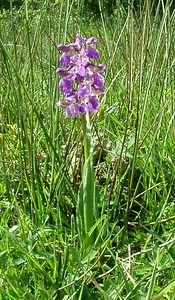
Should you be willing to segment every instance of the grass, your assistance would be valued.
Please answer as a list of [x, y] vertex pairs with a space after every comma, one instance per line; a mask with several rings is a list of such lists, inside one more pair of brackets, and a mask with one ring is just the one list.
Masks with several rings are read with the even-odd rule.
[[[83, 299], [129, 299], [142, 300], [175, 299], [175, 229], [174, 200], [175, 196], [174, 111], [174, 99], [175, 87], [174, 82], [175, 50], [174, 46], [175, 16], [169, 12], [169, 1], [160, 15], [161, 0], [153, 17], [149, 1], [145, 1], [144, 11], [138, 14], [131, 10], [125, 11], [120, 4], [113, 17], [106, 15], [101, 1], [99, 1], [100, 13], [98, 18], [88, 17], [81, 1], [76, 1], [77, 5], [69, 0], [55, 5], [46, 0], [34, 10], [27, 0], [19, 10], [12, 9], [1, 13], [0, 52], [1, 65], [0, 70], [0, 209], [0, 299]], [[59, 54], [56, 48], [57, 43], [72, 42], [77, 31], [86, 37], [97, 36], [100, 41], [98, 48], [101, 54], [101, 63], [107, 64], [106, 79], [106, 93], [101, 99], [101, 106], [97, 115], [91, 116], [92, 128], [95, 144], [95, 170], [96, 174], [100, 231], [98, 241], [88, 253], [79, 242], [76, 218], [76, 208], [81, 166], [83, 158], [81, 121], [77, 118], [67, 121], [63, 111], [57, 108], [56, 103], [59, 98], [58, 83], [55, 73], [58, 63]]]

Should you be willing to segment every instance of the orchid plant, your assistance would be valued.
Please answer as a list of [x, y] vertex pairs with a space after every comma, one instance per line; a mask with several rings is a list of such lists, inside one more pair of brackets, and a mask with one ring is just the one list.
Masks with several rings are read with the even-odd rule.
[[[60, 44], [57, 49], [64, 53], [60, 56], [60, 62], [61, 68], [56, 69], [56, 74], [62, 77], [59, 83], [59, 88], [64, 98], [58, 102], [58, 106], [65, 110], [67, 118], [71, 118], [75, 116], [82, 115], [82, 120], [84, 136], [84, 164], [82, 174], [82, 181], [80, 185], [79, 192], [77, 212], [78, 224], [80, 239], [82, 243], [86, 240], [95, 222], [97, 214], [96, 208], [95, 185], [95, 181], [93, 165], [93, 143], [91, 134], [91, 130], [89, 112], [93, 113], [97, 113], [99, 108], [99, 96], [105, 92], [104, 85], [104, 79], [102, 75], [105, 70], [105, 64], [95, 64], [94, 61], [99, 60], [100, 56], [98, 50], [93, 46], [98, 43], [98, 39], [94, 37], [87, 38], [82, 38], [78, 33], [76, 36], [75, 43], [67, 45]], [[91, 236], [91, 242], [93, 242], [93, 238]]]

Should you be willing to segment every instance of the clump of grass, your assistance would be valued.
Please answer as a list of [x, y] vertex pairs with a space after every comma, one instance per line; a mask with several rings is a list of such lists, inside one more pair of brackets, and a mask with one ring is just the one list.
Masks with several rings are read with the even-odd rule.
[[[33, 10], [28, 1], [18, 10], [11, 9], [1, 14], [2, 29], [0, 33], [1, 62], [0, 93], [0, 208], [1, 212], [0, 227], [0, 293], [2, 299], [163, 299], [167, 297], [173, 299], [175, 288], [174, 275], [174, 221], [175, 174], [174, 137], [174, 13], [169, 11], [170, 1], [163, 8], [163, 15], [159, 14], [160, 2], [154, 17], [147, 0], [141, 13], [137, 15], [130, 9], [126, 12], [121, 5], [112, 17], [106, 16], [101, 0], [99, 3], [100, 18], [88, 21], [86, 16], [80, 16], [81, 2], [75, 7], [73, 1], [59, 2], [55, 5], [46, 0], [39, 6], [37, 11]], [[95, 138], [98, 157], [94, 166], [97, 183], [97, 195], [100, 231], [97, 242], [88, 254], [79, 245], [76, 222], [77, 188], [79, 184], [78, 174], [80, 170], [83, 150], [80, 144], [82, 137], [79, 119], [67, 120], [56, 106], [59, 95], [55, 70], [58, 64], [57, 44], [71, 41], [78, 31], [85, 37], [96, 36], [100, 39], [101, 60], [108, 66], [106, 76], [106, 92], [101, 101], [100, 112], [92, 118], [93, 134]]]

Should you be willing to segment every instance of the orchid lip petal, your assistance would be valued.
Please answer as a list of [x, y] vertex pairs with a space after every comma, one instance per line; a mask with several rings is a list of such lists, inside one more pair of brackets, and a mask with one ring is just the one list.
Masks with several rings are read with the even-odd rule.
[[89, 46], [86, 51], [87, 56], [92, 59], [99, 59], [100, 55], [99, 57], [99, 52], [97, 51], [98, 50], [93, 47]]
[[85, 105], [83, 105], [77, 104], [75, 107], [75, 111], [76, 115], [81, 115], [86, 113], [86, 109]]
[[77, 92], [78, 98], [84, 99], [90, 96], [90, 91], [91, 93], [90, 89], [90, 86], [88, 84], [84, 85], [83, 84], [79, 84]]
[[71, 92], [72, 88], [73, 80], [71, 78], [65, 77], [60, 81], [59, 85], [61, 92], [65, 93], [67, 94]]
[[69, 66], [70, 62], [70, 55], [69, 54], [65, 52], [65, 53], [62, 54], [60, 58], [60, 64], [63, 66]]
[[104, 85], [104, 80], [100, 74], [96, 73], [92, 75], [93, 85], [95, 88], [102, 88]]
[[90, 112], [96, 113], [98, 110], [99, 105], [99, 101], [97, 97], [98, 96], [93, 95], [95, 96], [91, 96], [89, 100], [89, 102], [87, 106]]
[[81, 73], [76, 73], [76, 79], [78, 82], [82, 82], [84, 78], [85, 77], [80, 74]]
[[69, 119], [73, 117], [75, 115], [74, 108], [70, 106], [69, 105], [66, 109], [66, 115], [68, 119], [69, 117]]

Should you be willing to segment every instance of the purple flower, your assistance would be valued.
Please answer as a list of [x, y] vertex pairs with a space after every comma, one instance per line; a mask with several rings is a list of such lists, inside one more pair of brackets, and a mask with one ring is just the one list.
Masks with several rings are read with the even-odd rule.
[[60, 91], [64, 93], [65, 94], [67, 94], [71, 92], [72, 91], [72, 87], [73, 81], [71, 78], [65, 77], [62, 79], [61, 80], [59, 86], [60, 87]]
[[90, 46], [89, 46], [86, 51], [87, 56], [92, 59], [99, 59], [99, 52], [94, 48]]
[[72, 50], [73, 48], [74, 50], [74, 45], [73, 44], [65, 45], [62, 44], [58, 46], [58, 50], [59, 50], [63, 52], [68, 52]]
[[65, 109], [67, 118], [71, 118], [76, 115], [80, 115], [84, 114], [88, 111], [95, 113], [98, 111], [99, 105], [99, 101], [98, 96], [104, 93], [104, 80], [102, 76], [105, 70], [105, 64], [99, 64], [97, 65], [91, 62], [91, 59], [96, 60], [100, 58], [99, 51], [93, 46], [98, 43], [98, 39], [94, 37], [91, 37], [87, 39], [83, 38], [77, 33], [74, 44], [64, 45], [59, 45], [58, 49], [63, 52], [60, 58], [60, 62], [61, 66], [66, 68], [59, 68], [55, 71], [57, 75], [63, 77], [60, 81], [59, 86], [61, 92], [63, 93], [64, 99], [58, 102], [58, 106]]
[[72, 65], [77, 63], [79, 58], [79, 57], [78, 53], [76, 53], [70, 57], [70, 64]]
[[93, 73], [92, 80], [93, 78], [93, 83], [94, 87], [99, 88], [103, 87], [104, 85], [104, 80], [102, 76], [100, 74], [96, 73], [94, 75]]
[[70, 55], [67, 53], [63, 53], [61, 57], [60, 58], [60, 64], [63, 66], [69, 66], [70, 62]]
[[81, 115], [86, 113], [86, 107], [83, 103], [82, 105], [80, 104], [76, 104], [75, 109], [75, 114], [77, 115]]
[[106, 66], [103, 64], [95, 65], [91, 63], [88, 65], [88, 67], [92, 72], [93, 73], [100, 73], [100, 74], [104, 73]]
[[97, 43], [98, 43], [98, 39], [94, 37], [90, 37], [92, 38], [88, 38], [86, 41], [86, 45], [93, 45]]
[[76, 40], [74, 46], [74, 48], [78, 51], [80, 51], [82, 47], [85, 43], [85, 39], [83, 39], [78, 33], [76, 36]]
[[66, 114], [67, 118], [71, 118], [75, 115], [74, 110], [74, 108], [70, 106], [69, 105], [66, 109]]
[[91, 96], [89, 100], [89, 103], [87, 105], [90, 112], [95, 113], [98, 111], [99, 103], [97, 96]]
[[90, 96], [90, 86], [87, 84], [83, 85], [85, 84], [80, 83], [78, 86], [77, 93], [78, 98], [84, 99]]
[[86, 70], [84, 66], [81, 66], [77, 68], [77, 70], [76, 74], [77, 74], [84, 78], [84, 77], [86, 74]]
[[56, 70], [56, 74], [62, 77], [64, 77], [69, 75], [69, 71], [67, 69], [59, 68]]

